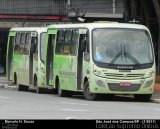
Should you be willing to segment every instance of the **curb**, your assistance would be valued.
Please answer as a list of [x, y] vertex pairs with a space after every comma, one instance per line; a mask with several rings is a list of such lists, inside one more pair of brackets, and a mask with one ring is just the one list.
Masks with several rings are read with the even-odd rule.
[[0, 88], [7, 88], [8, 85], [6, 84], [0, 84]]
[[14, 85], [2, 84], [0, 84], [0, 88], [12, 88], [13, 89], [17, 87]]
[[160, 103], [160, 99], [155, 99], [151, 98], [151, 102], [158, 103]]
[[10, 88], [15, 89], [17, 87], [15, 86], [7, 86], [7, 88]]

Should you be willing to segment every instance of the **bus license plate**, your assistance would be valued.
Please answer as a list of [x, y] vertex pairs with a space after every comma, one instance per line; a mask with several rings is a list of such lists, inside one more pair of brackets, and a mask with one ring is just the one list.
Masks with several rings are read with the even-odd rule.
[[120, 82], [120, 86], [131, 86], [131, 83], [129, 82]]

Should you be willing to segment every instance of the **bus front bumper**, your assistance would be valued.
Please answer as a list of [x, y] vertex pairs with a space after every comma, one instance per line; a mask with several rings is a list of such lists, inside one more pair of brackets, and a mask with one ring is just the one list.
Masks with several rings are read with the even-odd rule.
[[90, 91], [91, 93], [106, 94], [152, 94], [154, 89], [154, 85], [155, 81], [153, 77], [149, 78], [142, 79], [126, 80], [122, 80], [108, 79], [99, 77], [95, 77], [97, 78], [95, 79], [91, 81], [90, 80], [89, 86], [90, 84]]

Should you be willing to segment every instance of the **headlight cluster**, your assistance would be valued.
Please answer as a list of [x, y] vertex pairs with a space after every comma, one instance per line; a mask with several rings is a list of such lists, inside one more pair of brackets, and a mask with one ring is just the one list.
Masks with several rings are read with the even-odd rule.
[[153, 81], [154, 80], [149, 80], [151, 81], [147, 81], [144, 85], [144, 88], [150, 87], [152, 85]]
[[96, 80], [96, 84], [101, 87], [105, 87], [105, 85], [103, 81], [101, 80]]

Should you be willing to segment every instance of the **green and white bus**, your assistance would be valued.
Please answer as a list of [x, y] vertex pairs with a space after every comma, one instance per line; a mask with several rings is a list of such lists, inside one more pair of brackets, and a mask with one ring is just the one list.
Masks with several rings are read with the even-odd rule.
[[37, 93], [41, 93], [43, 90], [43, 88], [46, 88], [45, 80], [45, 76], [44, 57], [44, 48], [47, 30], [47, 27], [41, 27], [37, 28], [29, 27], [24, 27], [22, 28], [12, 28], [9, 33], [8, 43], [7, 52], [7, 58], [6, 62], [7, 66], [6, 68], [7, 72], [7, 78], [9, 82], [16, 84], [19, 91], [26, 90], [30, 87], [31, 88], [35, 88], [37, 91]]
[[156, 72], [153, 45], [150, 33], [146, 26], [133, 24], [113, 23], [84, 23], [82, 24], [72, 24], [50, 25], [47, 32], [48, 38], [48, 42], [46, 42], [45, 52], [46, 78], [46, 84], [51, 85], [58, 90], [58, 96], [64, 96], [69, 95], [69, 91], [82, 92], [87, 100], [95, 100], [98, 94], [113, 94], [134, 95], [134, 97], [138, 99], [149, 100], [153, 92], [155, 80], [155, 74]]

